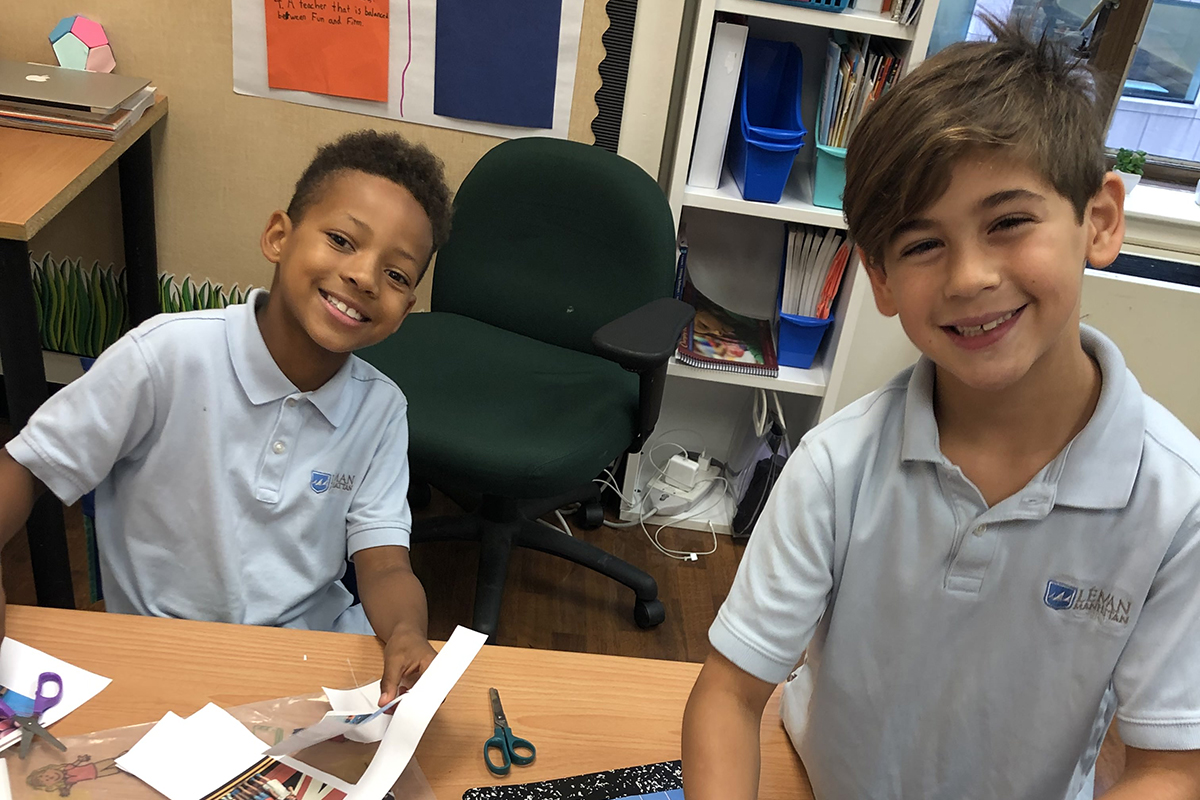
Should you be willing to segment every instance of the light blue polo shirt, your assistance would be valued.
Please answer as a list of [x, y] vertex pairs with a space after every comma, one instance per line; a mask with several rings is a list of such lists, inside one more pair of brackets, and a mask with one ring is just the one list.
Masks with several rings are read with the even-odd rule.
[[353, 355], [334, 377], [314, 392], [300, 392], [281, 372], [265, 346], [253, 310], [267, 295], [260, 289], [246, 303], [219, 310], [156, 316], [119, 340], [100, 357], [90, 371], [46, 401], [6, 450], [67, 504], [96, 487], [96, 528], [106, 608], [116, 612], [226, 622], [371, 633], [365, 615], [340, 582], [347, 557], [368, 547], [408, 545], [411, 522], [406, 496], [408, 481], [406, 400], [396, 384]]
[[1145, 749], [1200, 749], [1200, 442], [1166, 410], [1144, 394], [1113, 343], [1085, 325], [1083, 346], [1100, 363], [1103, 390], [1093, 417], [1071, 443], [1020, 492], [989, 508], [973, 484], [941, 454], [932, 403], [935, 367], [926, 359], [808, 433], [787, 463], [748, 545], [733, 586], [709, 633], [713, 646], [742, 669], [767, 682], [785, 681], [783, 719], [821, 800], [869, 798], [988, 799], [1090, 797], [1094, 761], [1114, 711], [1125, 743]]

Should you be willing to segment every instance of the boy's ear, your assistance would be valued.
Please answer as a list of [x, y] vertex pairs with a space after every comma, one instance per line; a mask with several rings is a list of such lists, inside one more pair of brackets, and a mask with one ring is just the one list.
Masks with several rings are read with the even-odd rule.
[[876, 306], [881, 314], [888, 317], [895, 316], [898, 312], [891, 290], [887, 283], [887, 276], [882, 264], [871, 262], [865, 253], [860, 247], [856, 247], [857, 254], [870, 280]]
[[1101, 188], [1091, 200], [1085, 212], [1086, 248], [1087, 261], [1089, 265], [1099, 269], [1109, 266], [1117, 257], [1123, 244], [1125, 228], [1124, 206], [1125, 194], [1122, 181], [1116, 173], [1110, 171], [1105, 176]]
[[292, 222], [284, 210], [276, 210], [271, 216], [260, 238], [260, 246], [265, 259], [274, 264], [279, 264], [287, 237], [291, 234], [293, 227]]

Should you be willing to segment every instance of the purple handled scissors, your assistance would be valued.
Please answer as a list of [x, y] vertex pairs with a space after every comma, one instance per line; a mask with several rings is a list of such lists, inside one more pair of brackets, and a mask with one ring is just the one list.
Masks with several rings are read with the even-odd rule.
[[[22, 731], [19, 754], [21, 759], [25, 759], [36, 735], [63, 752], [67, 747], [43, 727], [39, 720], [43, 713], [58, 704], [62, 697], [63, 682], [60, 676], [52, 672], [45, 672], [39, 675], [32, 713], [28, 715], [18, 715], [0, 698], [0, 717], [11, 719]], [[48, 685], [54, 687], [54, 693], [50, 696], [45, 690]]]

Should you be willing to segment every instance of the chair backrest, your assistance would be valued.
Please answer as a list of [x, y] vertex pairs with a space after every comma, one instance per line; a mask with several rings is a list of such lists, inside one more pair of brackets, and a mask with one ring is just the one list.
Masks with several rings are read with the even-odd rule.
[[559, 139], [527, 138], [503, 142], [483, 157], [470, 172], [457, 193], [451, 237], [438, 256], [433, 277], [432, 310], [464, 315], [518, 334], [582, 352], [591, 352], [590, 335], [604, 324], [655, 299], [671, 295], [674, 283], [675, 228], [669, 206], [657, 183], [634, 163], [597, 147]]

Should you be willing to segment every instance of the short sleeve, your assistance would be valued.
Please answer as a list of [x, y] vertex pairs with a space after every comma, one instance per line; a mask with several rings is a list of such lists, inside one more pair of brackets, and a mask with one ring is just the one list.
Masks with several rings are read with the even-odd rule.
[[117, 462], [135, 449], [152, 428], [154, 419], [154, 387], [147, 361], [136, 338], [127, 334], [106, 350], [85, 374], [56, 393], [37, 410], [17, 436], [5, 445], [10, 456], [28, 469], [64, 503], [71, 504], [104, 480]]
[[352, 557], [359, 550], [382, 546], [397, 546], [408, 547], [411, 528], [411, 514], [407, 498], [410, 478], [408, 460], [408, 434], [406, 410], [396, 412], [388, 424], [347, 513], [347, 554]]
[[1199, 506], [1193, 510], [1177, 533], [1161, 564], [1114, 673], [1114, 685], [1118, 700], [1117, 719], [1121, 738], [1127, 745], [1150, 750], [1200, 750], [1200, 510]]
[[765, 682], [780, 683], [793, 671], [825, 610], [833, 584], [834, 530], [833, 498], [826, 479], [821, 475], [804, 441], [788, 460], [753, 531], [729, 594], [708, 633], [713, 647], [741, 669]]

